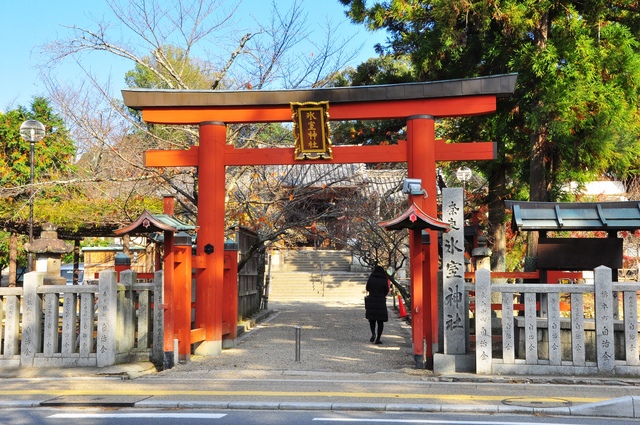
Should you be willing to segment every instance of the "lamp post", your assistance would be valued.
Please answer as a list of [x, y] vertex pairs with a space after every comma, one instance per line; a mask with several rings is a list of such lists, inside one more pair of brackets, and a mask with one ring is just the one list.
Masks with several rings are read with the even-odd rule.
[[[34, 182], [34, 147], [35, 143], [43, 139], [45, 135], [45, 126], [40, 122], [36, 120], [28, 120], [23, 122], [20, 128], [20, 134], [22, 138], [30, 143], [30, 187], [29, 206], [30, 210], [29, 214], [29, 244], [33, 243], [33, 202], [34, 194], [33, 190]], [[32, 253], [28, 253], [28, 270], [33, 271]]]
[[470, 180], [472, 176], [472, 172], [470, 168], [466, 167], [462, 167], [457, 169], [456, 174], [457, 179], [463, 183], [463, 194], [466, 187], [466, 182]]

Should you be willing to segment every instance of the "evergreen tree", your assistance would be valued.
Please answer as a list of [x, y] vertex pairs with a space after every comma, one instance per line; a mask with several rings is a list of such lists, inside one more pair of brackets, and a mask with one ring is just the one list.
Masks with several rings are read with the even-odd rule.
[[494, 1], [396, 0], [368, 3], [364, 0], [339, 0], [345, 5], [352, 20], [364, 24], [371, 30], [386, 29], [389, 35], [387, 45], [378, 47], [381, 53], [409, 55], [415, 70], [415, 79], [419, 81], [474, 77], [516, 72], [518, 76], [517, 92], [510, 98], [499, 101], [497, 113], [489, 117], [470, 118], [446, 123], [447, 137], [456, 140], [482, 139], [497, 141], [499, 154], [497, 161], [477, 166], [488, 178], [491, 228], [494, 244], [504, 233], [504, 208], [501, 201], [507, 197], [521, 198], [528, 192], [531, 201], [557, 201], [568, 195], [560, 189], [570, 181], [584, 182], [606, 173], [625, 179], [638, 172], [639, 125], [637, 118], [638, 112], [640, 9], [637, 1], [597, 1], [588, 3], [577, 1], [500, 0]]
[[[0, 231], [0, 270], [12, 264], [12, 272], [15, 273], [15, 263], [11, 264], [10, 259], [21, 264], [25, 264], [26, 258], [22, 251], [17, 252], [17, 246], [22, 244], [26, 239], [19, 241], [18, 234], [28, 235], [29, 221], [29, 202], [31, 197], [36, 201], [53, 205], [57, 204], [59, 193], [54, 187], [42, 184], [56, 180], [74, 169], [75, 146], [69, 135], [62, 119], [54, 113], [48, 99], [36, 96], [28, 109], [22, 106], [4, 113], [0, 112], [0, 195], [0, 222], [4, 231]], [[23, 122], [30, 119], [37, 120], [44, 124], [46, 135], [44, 139], [34, 144], [34, 174], [35, 190], [30, 186], [31, 168], [30, 142], [21, 138], [19, 130]], [[40, 224], [39, 215], [34, 214], [36, 225]], [[14, 285], [15, 275], [10, 278]]]

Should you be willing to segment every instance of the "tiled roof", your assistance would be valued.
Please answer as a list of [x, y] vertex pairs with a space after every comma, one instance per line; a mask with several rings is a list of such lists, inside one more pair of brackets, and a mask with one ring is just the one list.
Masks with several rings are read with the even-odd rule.
[[301, 186], [320, 187], [324, 185], [334, 187], [360, 187], [365, 196], [376, 193], [382, 196], [392, 196], [400, 191], [404, 179], [407, 173], [406, 169], [375, 170], [367, 169], [364, 164], [320, 164], [310, 164], [290, 166], [273, 166], [283, 185], [287, 187]]
[[640, 201], [616, 202], [577, 202], [573, 203], [535, 202], [505, 201], [507, 208], [511, 208], [513, 213], [512, 226], [514, 230], [551, 230], [616, 231], [625, 230], [634, 231], [640, 228]]
[[190, 230], [194, 230], [195, 226], [184, 223], [169, 215], [163, 214], [153, 214], [146, 210], [133, 222], [133, 223], [114, 232], [118, 235], [129, 234], [146, 234], [158, 232], [169, 231], [176, 232]]
[[209, 90], [129, 89], [121, 90], [126, 105], [134, 109], [162, 107], [204, 107], [227, 106], [268, 105], [287, 105], [291, 102], [329, 101], [333, 103], [363, 102], [453, 97], [483, 95], [507, 96], [513, 94], [518, 74], [506, 74], [472, 78], [438, 81], [383, 85], [286, 90], [255, 90], [231, 91]]

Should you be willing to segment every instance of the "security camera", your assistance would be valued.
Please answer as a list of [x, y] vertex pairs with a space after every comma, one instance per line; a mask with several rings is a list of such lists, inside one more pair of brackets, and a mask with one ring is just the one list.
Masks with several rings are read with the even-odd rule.
[[421, 185], [421, 179], [405, 178], [403, 185], [402, 192], [403, 194], [416, 195], [420, 195], [425, 194], [425, 192]]

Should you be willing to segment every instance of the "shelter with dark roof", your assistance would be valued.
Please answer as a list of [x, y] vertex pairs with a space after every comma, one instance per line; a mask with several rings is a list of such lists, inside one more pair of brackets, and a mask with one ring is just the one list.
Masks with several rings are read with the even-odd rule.
[[[540, 232], [537, 255], [537, 267], [540, 271], [540, 281], [547, 281], [549, 270], [579, 271], [590, 270], [602, 265], [609, 267], [613, 270], [613, 280], [617, 281], [619, 269], [623, 267], [623, 239], [618, 237], [618, 231], [628, 231], [633, 232], [640, 229], [640, 201], [612, 202], [582, 202], [570, 203], [506, 201], [506, 206], [512, 210], [512, 227], [514, 231], [535, 231]], [[567, 231], [606, 232], [607, 238], [547, 237], [550, 231], [558, 232]]]

